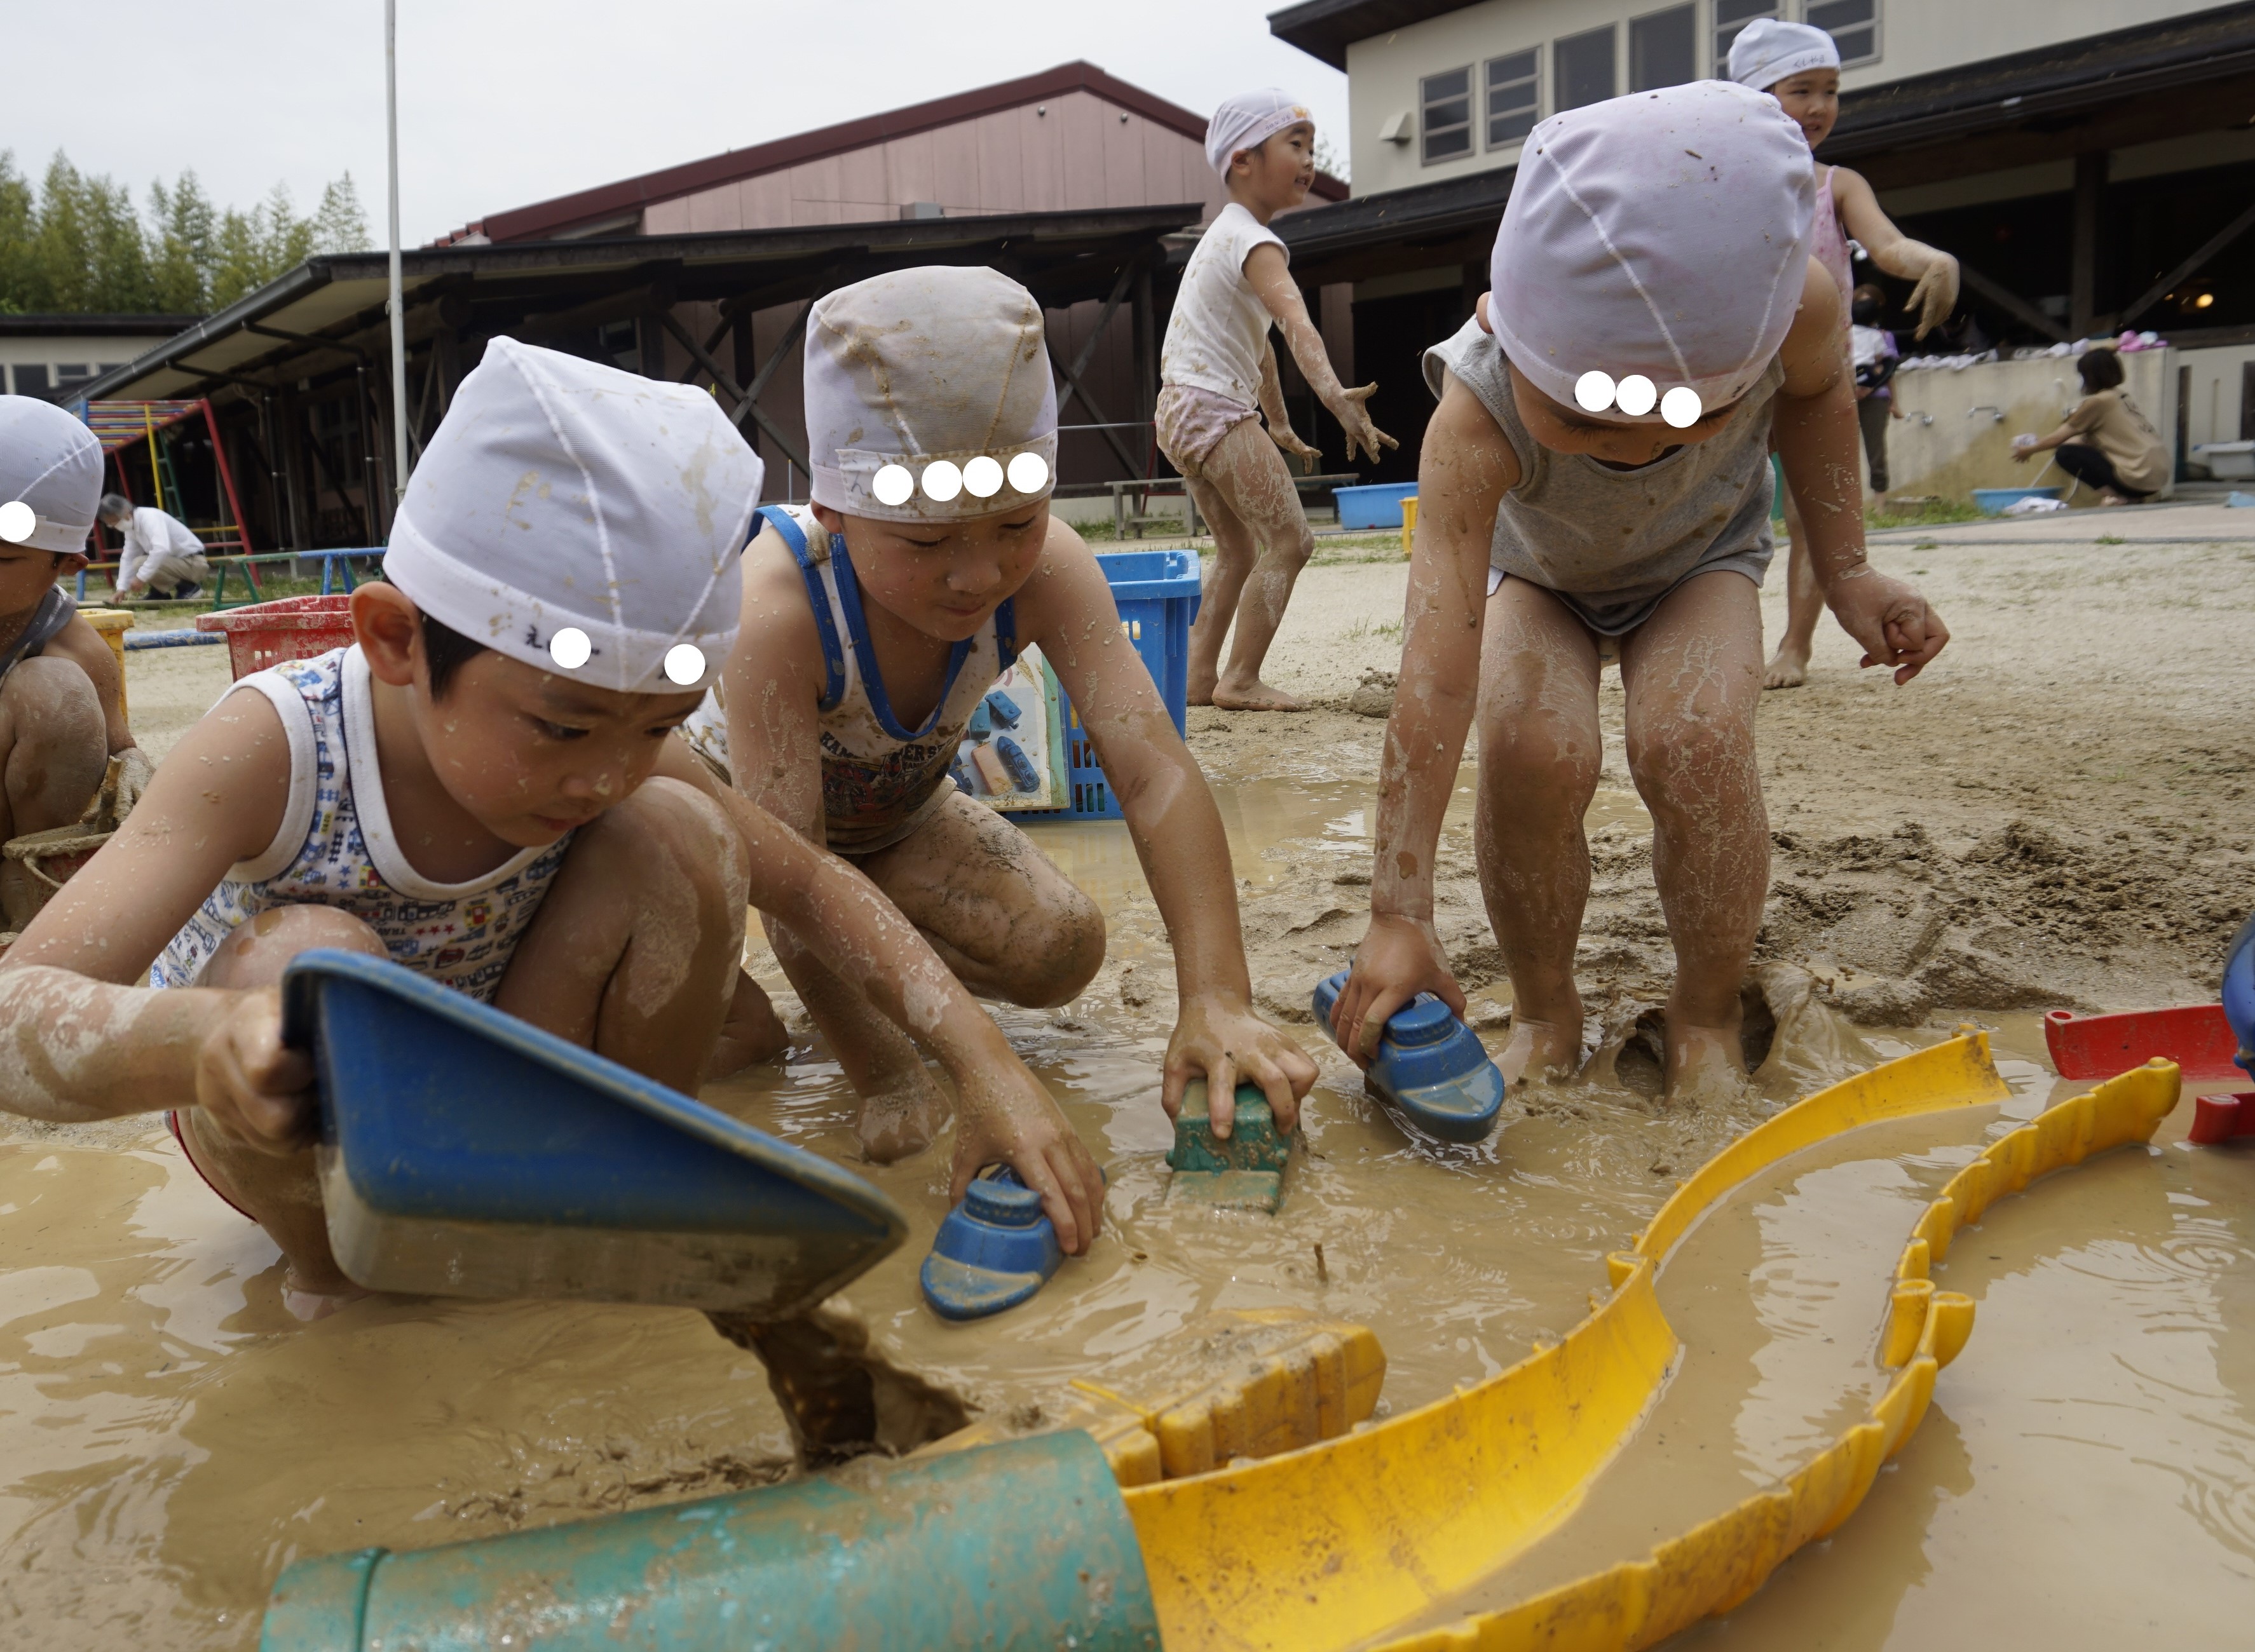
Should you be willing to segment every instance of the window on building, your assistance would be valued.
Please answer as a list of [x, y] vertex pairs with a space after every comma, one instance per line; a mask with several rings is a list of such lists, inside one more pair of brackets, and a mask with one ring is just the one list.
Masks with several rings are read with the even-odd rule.
[[1838, 50], [1844, 66], [1877, 60], [1880, 55], [1879, 32], [1879, 0], [1809, 0], [1806, 16], [1807, 24], [1830, 33]]
[[1489, 60], [1484, 66], [1486, 89], [1486, 144], [1489, 148], [1505, 147], [1527, 136], [1539, 119], [1539, 48]]
[[1716, 32], [1714, 67], [1714, 78], [1728, 79], [1728, 62], [1731, 46], [1746, 24], [1758, 18], [1780, 17], [1783, 10], [1778, 0], [1715, 0]]
[[1698, 78], [1697, 60], [1697, 29], [1696, 5], [1685, 4], [1631, 20], [1629, 47], [1629, 91], [1635, 92], [1687, 83]]
[[1472, 148], [1471, 87], [1472, 69], [1468, 66], [1423, 78], [1421, 83], [1421, 131], [1423, 161], [1427, 164], [1452, 160], [1469, 155]]
[[46, 365], [18, 363], [12, 368], [16, 394], [32, 396], [44, 395], [51, 386]]
[[1615, 25], [1605, 26], [1553, 42], [1553, 76], [1558, 110], [1565, 110], [1610, 99], [1617, 94], [1615, 74]]
[[89, 363], [60, 363], [54, 368], [56, 388], [61, 388], [90, 381], [95, 374], [95, 368]]

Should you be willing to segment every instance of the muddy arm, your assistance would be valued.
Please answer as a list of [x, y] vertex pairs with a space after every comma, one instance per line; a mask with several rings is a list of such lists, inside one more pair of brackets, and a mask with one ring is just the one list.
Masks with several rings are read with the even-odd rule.
[[1382, 446], [1394, 449], [1399, 443], [1375, 428], [1363, 405], [1376, 388], [1375, 383], [1351, 389], [1342, 386], [1332, 368], [1320, 334], [1310, 319], [1298, 287], [1291, 281], [1284, 253], [1274, 244], [1263, 243], [1247, 256], [1243, 273], [1271, 315], [1317, 399], [1338, 419], [1346, 434], [1348, 459], [1360, 448], [1374, 464]]

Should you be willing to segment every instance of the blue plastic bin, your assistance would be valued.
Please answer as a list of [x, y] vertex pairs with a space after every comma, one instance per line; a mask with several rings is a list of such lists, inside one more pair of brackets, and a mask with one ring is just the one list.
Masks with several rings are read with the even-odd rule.
[[[1096, 557], [1110, 584], [1124, 631], [1142, 656], [1179, 732], [1186, 732], [1188, 637], [1199, 606], [1201, 574], [1198, 555], [1186, 550], [1106, 553]], [[1063, 702], [1071, 805], [1063, 810], [1016, 811], [1012, 817], [1020, 821], [1120, 818], [1120, 811], [1068, 695]]]
[[1403, 526], [1402, 500], [1416, 494], [1419, 486], [1414, 482], [1372, 485], [1336, 488], [1334, 494], [1340, 528], [1352, 529], [1399, 529]]

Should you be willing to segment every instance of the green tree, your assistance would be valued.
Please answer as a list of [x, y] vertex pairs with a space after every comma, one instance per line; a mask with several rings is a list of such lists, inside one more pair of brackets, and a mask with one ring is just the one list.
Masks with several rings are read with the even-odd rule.
[[209, 307], [209, 273], [216, 256], [219, 215], [193, 172], [185, 170], [170, 190], [160, 179], [151, 186], [149, 242], [152, 294], [158, 311], [168, 313], [204, 313]]
[[36, 215], [36, 198], [29, 180], [17, 170], [12, 151], [0, 150], [0, 313], [19, 313], [37, 308], [32, 298], [32, 273], [29, 249]]
[[369, 250], [372, 245], [367, 220], [349, 171], [326, 186], [314, 219], [315, 252], [321, 254], [342, 254]]

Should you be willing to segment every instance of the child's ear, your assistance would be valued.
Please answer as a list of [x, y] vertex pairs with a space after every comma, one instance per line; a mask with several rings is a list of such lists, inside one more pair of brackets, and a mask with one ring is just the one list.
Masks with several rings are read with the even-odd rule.
[[835, 536], [842, 533], [845, 519], [842, 513], [825, 505], [815, 503], [810, 507], [817, 521], [826, 534]]
[[411, 687], [416, 680], [416, 662], [420, 639], [420, 613], [412, 601], [398, 587], [371, 580], [360, 584], [354, 592], [349, 606], [355, 635], [376, 679], [395, 687]]
[[1481, 331], [1493, 336], [1493, 329], [1489, 318], [1489, 303], [1490, 294], [1483, 291], [1477, 298], [1475, 307], [1475, 316]]
[[88, 565], [89, 558], [83, 554], [56, 554], [54, 557], [55, 575], [58, 581], [73, 578]]

